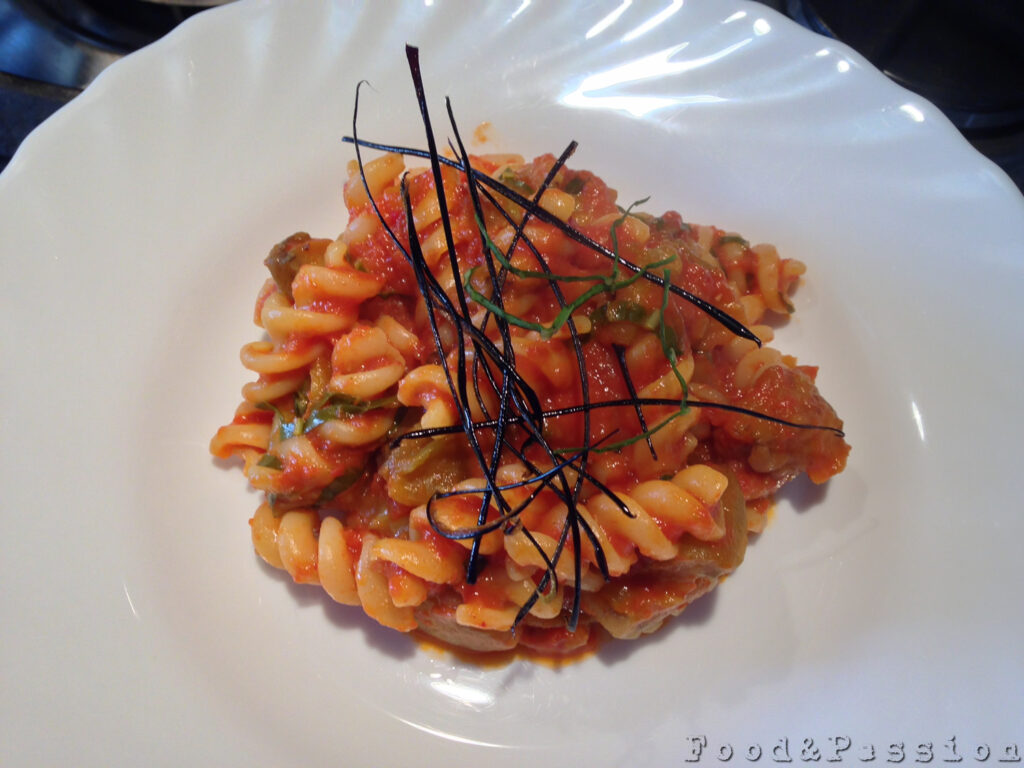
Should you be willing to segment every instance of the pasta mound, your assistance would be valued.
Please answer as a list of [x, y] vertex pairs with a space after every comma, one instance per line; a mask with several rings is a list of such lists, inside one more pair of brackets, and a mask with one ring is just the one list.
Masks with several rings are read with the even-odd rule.
[[764, 342], [773, 337], [764, 317], [793, 311], [788, 298], [804, 271], [804, 264], [711, 226], [688, 224], [674, 211], [657, 217], [616, 206], [616, 193], [592, 173], [564, 168], [549, 154], [529, 162], [512, 155], [471, 157], [473, 169], [497, 184], [472, 186], [460, 163], [406, 171], [402, 155], [388, 153], [360, 167], [353, 162], [345, 191], [350, 223], [334, 241], [296, 233], [274, 247], [266, 261], [271, 273], [256, 301], [255, 320], [267, 337], [242, 347], [242, 363], [259, 377], [243, 388], [243, 403], [210, 443], [214, 456], [242, 458], [247, 479], [266, 496], [250, 522], [255, 549], [265, 561], [397, 631], [420, 631], [469, 650], [492, 651], [521, 646], [557, 655], [586, 647], [599, 632], [630, 639], [654, 631], [741, 564], [750, 532], [761, 532], [773, 492], [803, 472], [819, 484], [843, 469], [848, 451], [839, 418], [815, 388], [816, 369], [729, 329], [707, 306], [745, 325]]

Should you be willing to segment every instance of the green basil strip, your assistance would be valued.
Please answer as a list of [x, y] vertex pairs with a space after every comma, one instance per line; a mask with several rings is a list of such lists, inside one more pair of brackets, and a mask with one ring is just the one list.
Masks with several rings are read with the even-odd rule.
[[281, 470], [283, 466], [280, 459], [272, 454], [266, 452], [257, 463], [258, 466], [269, 468], [277, 470]]
[[354, 467], [347, 470], [337, 477], [323, 489], [318, 499], [317, 503], [322, 504], [330, 501], [343, 492], [354, 486], [360, 479], [365, 471], [362, 467]]

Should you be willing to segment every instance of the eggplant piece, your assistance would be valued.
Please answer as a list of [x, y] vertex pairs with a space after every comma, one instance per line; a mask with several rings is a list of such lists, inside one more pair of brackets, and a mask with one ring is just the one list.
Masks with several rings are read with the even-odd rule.
[[724, 536], [716, 541], [702, 541], [687, 535], [679, 541], [677, 562], [699, 562], [713, 564], [726, 573], [733, 571], [741, 564], [744, 559], [748, 538], [746, 504], [737, 478], [723, 467], [715, 467], [725, 473], [730, 481], [721, 500], [726, 531]]
[[729, 476], [729, 484], [721, 500], [726, 531], [721, 539], [709, 543], [685, 534], [678, 543], [678, 555], [670, 561], [641, 560], [626, 573], [595, 593], [583, 593], [583, 610], [613, 636], [622, 639], [633, 639], [656, 630], [670, 617], [679, 614], [692, 602], [710, 591], [743, 561], [747, 544], [747, 518], [745, 501], [736, 478], [722, 467], [715, 467]]
[[308, 264], [323, 265], [325, 250], [331, 241], [327, 239], [314, 239], [304, 232], [297, 232], [274, 246], [264, 261], [278, 288], [290, 301], [294, 301], [291, 285], [301, 266]]
[[462, 435], [448, 435], [425, 440], [405, 440], [388, 453], [380, 468], [380, 472], [387, 482], [388, 494], [400, 503], [415, 506], [426, 503], [436, 491], [454, 487], [467, 473], [472, 461], [472, 456]]

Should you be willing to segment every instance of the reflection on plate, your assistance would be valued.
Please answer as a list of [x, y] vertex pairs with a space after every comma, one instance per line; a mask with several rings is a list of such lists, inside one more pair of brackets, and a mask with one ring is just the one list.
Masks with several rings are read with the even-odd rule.
[[[845, 734], [856, 742], [1019, 741], [1023, 570], [1014, 551], [1024, 529], [1010, 490], [1023, 420], [1014, 394], [1023, 374], [1024, 327], [1009, 314], [1023, 282], [1024, 202], [1002, 173], [974, 153], [930, 105], [893, 86], [845, 48], [805, 32], [771, 11], [734, 0], [538, 6], [529, 2], [495, 3], [468, 14], [454, 4], [404, 5], [242, 2], [201, 15], [156, 45], [119, 63], [32, 136], [0, 179], [0, 244], [4, 261], [3, 504], [0, 763], [137, 765], [141, 763], [285, 765], [333, 760], [355, 765], [519, 764], [535, 757], [604, 765], [681, 763], [695, 735], [739, 749]], [[780, 344], [822, 367], [821, 388], [846, 420], [853, 451], [847, 472], [823, 490], [801, 485], [785, 494], [775, 520], [726, 588], [647, 641], [609, 645], [592, 658], [557, 670], [525, 663], [483, 669], [428, 651], [309, 590], [285, 584], [255, 561], [244, 525], [254, 501], [206, 455], [206, 442], [245, 379], [234, 355], [252, 331], [246, 320], [267, 245], [298, 229], [331, 236], [343, 227], [341, 195], [355, 82], [370, 79], [360, 115], [362, 133], [393, 142], [418, 142], [402, 47], [419, 44], [432, 106], [449, 94], [462, 125], [494, 124], [488, 148], [540, 153], [580, 141], [576, 162], [620, 183], [620, 194], [772, 242], [810, 267], [793, 321], [780, 331]]]

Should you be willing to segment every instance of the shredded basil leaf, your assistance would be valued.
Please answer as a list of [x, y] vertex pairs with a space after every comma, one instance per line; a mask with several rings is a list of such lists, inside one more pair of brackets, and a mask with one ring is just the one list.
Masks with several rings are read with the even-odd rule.
[[514, 171], [510, 168], [506, 168], [500, 175], [498, 180], [503, 184], [519, 192], [525, 196], [532, 196], [536, 191], [531, 186], [520, 179], [516, 176]]
[[267, 494], [266, 499], [269, 506], [275, 518], [279, 517], [284, 513], [275, 508], [279, 498], [279, 494], [271, 492]]
[[258, 466], [265, 467], [277, 470], [281, 470], [283, 466], [280, 459], [272, 454], [266, 452], [261, 458], [257, 464]]
[[550, 325], [545, 325], [520, 318], [506, 311], [478, 291], [471, 283], [472, 276], [479, 267], [470, 268], [463, 276], [463, 287], [474, 301], [511, 324], [529, 330], [537, 331], [545, 339], [550, 339], [566, 324], [573, 313], [591, 299], [603, 292], [614, 295], [616, 291], [629, 287], [647, 274], [649, 270], [666, 266], [676, 260], [677, 256], [673, 255], [644, 267], [642, 271], [636, 272], [629, 277], [620, 279], [618, 248], [616, 230], [625, 220], [634, 206], [643, 204], [649, 197], [632, 204], [612, 226], [611, 235], [615, 254], [612, 275], [572, 276], [518, 269], [510, 263], [503, 252], [491, 239], [483, 223], [477, 217], [477, 225], [486, 246], [505, 269], [520, 277], [543, 279], [550, 282], [569, 281], [594, 281], [595, 284], [569, 304], [563, 306]]
[[288, 420], [281, 410], [271, 403], [267, 402], [262, 402], [255, 405], [256, 409], [273, 411], [275, 415], [275, 420], [279, 425], [279, 439], [283, 441], [302, 433], [302, 420], [297, 418], [294, 422]]
[[595, 325], [618, 322], [630, 322], [643, 325], [648, 328], [649, 313], [638, 303], [625, 300], [614, 300], [601, 305], [590, 314], [590, 321]]
[[368, 401], [362, 400], [343, 394], [331, 394], [319, 406], [312, 411], [302, 433], [307, 433], [328, 421], [340, 419], [346, 416], [361, 414], [381, 408], [398, 408], [400, 404], [396, 397], [392, 396]]
[[369, 411], [381, 408], [393, 408], [401, 405], [395, 396], [385, 397], [367, 401], [356, 398], [349, 395], [336, 393], [330, 395], [320, 404], [320, 408], [329, 407], [337, 407], [341, 413], [349, 415], [365, 413]]
[[304, 414], [308, 408], [309, 402], [309, 391], [310, 383], [308, 378], [299, 389], [294, 394], [293, 398], [294, 406], [294, 410], [296, 414]]
[[343, 492], [354, 486], [364, 474], [364, 469], [360, 467], [354, 467], [347, 470], [333, 480], [323, 489], [318, 499], [317, 503], [322, 504], [330, 501]]
[[580, 452], [585, 450], [595, 454], [617, 451], [655, 434], [670, 424], [678, 417], [684, 414], [688, 409], [684, 399], [680, 410], [675, 412], [669, 416], [661, 423], [644, 431], [637, 435], [617, 442], [603, 444], [598, 447], [555, 448], [552, 452], [561, 455]]
[[669, 290], [671, 283], [671, 274], [667, 269], [663, 273], [664, 286], [663, 299], [660, 311], [659, 336], [663, 352], [670, 363], [671, 369], [679, 383], [682, 391], [682, 397], [680, 401], [680, 415], [688, 410], [687, 401], [688, 385], [677, 366], [678, 360], [677, 351], [674, 344], [678, 344], [678, 337], [670, 340], [669, 329], [665, 321], [665, 313], [667, 309], [670, 295]]
[[717, 245], [724, 245], [732, 243], [739, 243], [745, 247], [749, 247], [749, 242], [741, 236], [735, 235], [727, 235], [720, 238]]
[[577, 176], [565, 184], [563, 188], [564, 191], [570, 194], [575, 195], [579, 194], [583, 189], [585, 185], [585, 179], [581, 176]]

